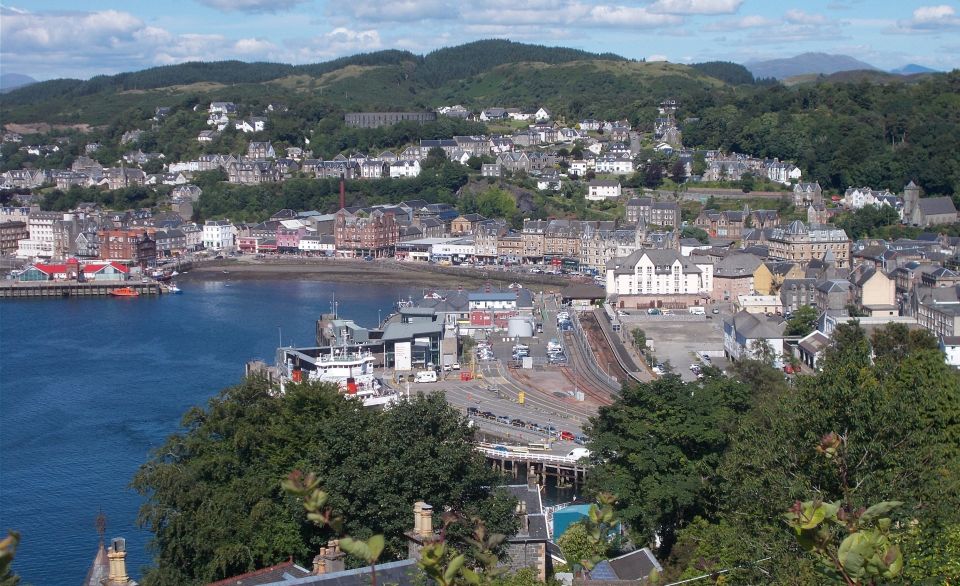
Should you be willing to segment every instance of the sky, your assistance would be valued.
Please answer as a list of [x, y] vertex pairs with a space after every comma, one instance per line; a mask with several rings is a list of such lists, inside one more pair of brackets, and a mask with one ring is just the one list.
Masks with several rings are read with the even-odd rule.
[[886, 70], [913, 62], [944, 71], [960, 67], [960, 2], [939, 0], [483, 0], [472, 2], [457, 0], [125, 0], [0, 0], [0, 73], [22, 73], [41, 80], [63, 77], [84, 78], [188, 61], [234, 59], [302, 64], [320, 62], [346, 55], [392, 48], [406, 49], [418, 54], [479, 39], [494, 38], [612, 53], [635, 59], [664, 60], [680, 63], [720, 60], [742, 63], [814, 51], [849, 55]]

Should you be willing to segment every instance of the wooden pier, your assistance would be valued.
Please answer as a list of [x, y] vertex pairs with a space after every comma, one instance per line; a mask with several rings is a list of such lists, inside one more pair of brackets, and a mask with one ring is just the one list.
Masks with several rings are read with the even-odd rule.
[[135, 290], [142, 296], [148, 296], [159, 295], [165, 292], [161, 283], [153, 282], [115, 281], [92, 281], [86, 282], [64, 281], [38, 281], [34, 282], [0, 282], [0, 299], [27, 298], [50, 298], [110, 296], [113, 289], [128, 288]]

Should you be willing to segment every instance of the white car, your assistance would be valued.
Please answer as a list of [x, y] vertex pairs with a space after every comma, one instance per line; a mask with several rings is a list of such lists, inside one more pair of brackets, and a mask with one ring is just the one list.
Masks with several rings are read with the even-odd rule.
[[461, 370], [461, 366], [460, 363], [453, 363], [451, 366], [452, 370], [459, 371], [457, 370]]

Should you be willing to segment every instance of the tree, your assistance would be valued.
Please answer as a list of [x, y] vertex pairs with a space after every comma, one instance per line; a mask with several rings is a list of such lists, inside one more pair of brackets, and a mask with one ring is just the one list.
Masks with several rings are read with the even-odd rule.
[[[798, 582], [796, 576], [808, 575], [816, 567], [810, 559], [797, 555], [789, 536], [776, 537], [771, 521], [783, 512], [784, 504], [808, 499], [811, 486], [817, 487], [817, 497], [824, 503], [847, 501], [852, 511], [892, 499], [905, 503], [889, 513], [892, 523], [917, 527], [915, 534], [901, 535], [900, 543], [907, 560], [926, 543], [960, 522], [960, 496], [955, 485], [960, 473], [960, 378], [944, 362], [941, 353], [928, 348], [914, 348], [885, 370], [871, 363], [871, 349], [863, 330], [855, 323], [837, 325], [817, 376], [799, 376], [788, 392], [758, 396], [757, 406], [743, 420], [719, 469], [718, 518], [736, 526], [744, 549], [750, 553], [761, 549], [773, 558], [774, 577], [757, 578], [767, 582]], [[835, 429], [843, 429], [849, 485], [858, 488], [849, 495], [833, 466], [810, 449]], [[924, 561], [931, 567], [948, 567], [944, 553]]]
[[672, 180], [678, 185], [684, 182], [687, 178], [686, 167], [684, 163], [679, 159], [678, 159], [672, 163], [670, 169], [670, 175]]
[[667, 375], [653, 382], [626, 387], [614, 404], [601, 408], [597, 416], [591, 419], [589, 429], [591, 456], [594, 467], [587, 486], [594, 491], [609, 491], [617, 495], [616, 510], [630, 529], [633, 541], [643, 544], [654, 542], [654, 535], [661, 539], [661, 552], [668, 553], [674, 541], [676, 532], [697, 516], [709, 513], [712, 508], [709, 496], [716, 467], [741, 414], [747, 411], [751, 401], [751, 391], [747, 386], [724, 377], [710, 377], [702, 384], [682, 382], [679, 376]]
[[283, 396], [275, 396], [266, 380], [248, 379], [211, 399], [206, 409], [194, 408], [183, 417], [183, 431], [171, 436], [138, 471], [132, 485], [146, 499], [140, 511], [140, 524], [154, 532], [155, 564], [144, 576], [144, 584], [179, 584], [215, 580], [279, 562], [291, 556], [307, 565], [319, 546], [333, 536], [331, 528], [312, 525], [295, 499], [283, 493], [277, 480], [295, 469], [314, 470], [329, 496], [329, 506], [343, 514], [343, 531], [363, 541], [377, 534], [385, 535], [384, 557], [392, 559], [405, 554], [403, 532], [409, 528], [413, 502], [423, 499], [439, 510], [448, 509], [482, 519], [492, 531], [511, 535], [516, 529], [512, 500], [488, 488], [498, 484], [498, 478], [472, 449], [472, 433], [461, 416], [447, 405], [442, 395], [419, 396], [383, 412], [371, 412], [328, 385], [290, 384]]
[[702, 229], [697, 227], [688, 225], [682, 228], [681, 233], [681, 237], [686, 238], [695, 238], [703, 244], [709, 244], [709, 234]]
[[788, 336], [798, 336], [803, 337], [811, 333], [816, 327], [819, 316], [815, 307], [808, 305], [803, 305], [796, 310], [787, 322], [784, 334]]
[[490, 188], [481, 194], [477, 199], [477, 206], [479, 213], [489, 218], [511, 218], [516, 211], [516, 201], [511, 193], [499, 188]]
[[740, 182], [741, 188], [744, 193], [748, 193], [754, 190], [755, 186], [755, 179], [752, 173], [747, 172], [742, 174]]
[[572, 567], [576, 565], [582, 565], [583, 561], [606, 557], [608, 553], [608, 547], [605, 541], [593, 539], [583, 521], [569, 525], [557, 542], [568, 564]]
[[654, 189], [660, 186], [663, 180], [663, 166], [658, 162], [650, 162], [644, 167], [643, 186], [649, 188]]
[[645, 332], [639, 328], [634, 328], [631, 332], [633, 339], [633, 343], [635, 348], [640, 352], [645, 352], [647, 349], [647, 340]]

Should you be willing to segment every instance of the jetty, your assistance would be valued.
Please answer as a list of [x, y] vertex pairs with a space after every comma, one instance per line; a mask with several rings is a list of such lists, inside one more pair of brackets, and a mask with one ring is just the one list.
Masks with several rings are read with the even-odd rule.
[[127, 288], [135, 290], [140, 296], [147, 296], [160, 295], [166, 292], [162, 284], [157, 282], [139, 282], [113, 280], [109, 281], [98, 281], [82, 282], [70, 281], [0, 282], [0, 299], [27, 298], [53, 298], [110, 296], [112, 291], [116, 289]]

